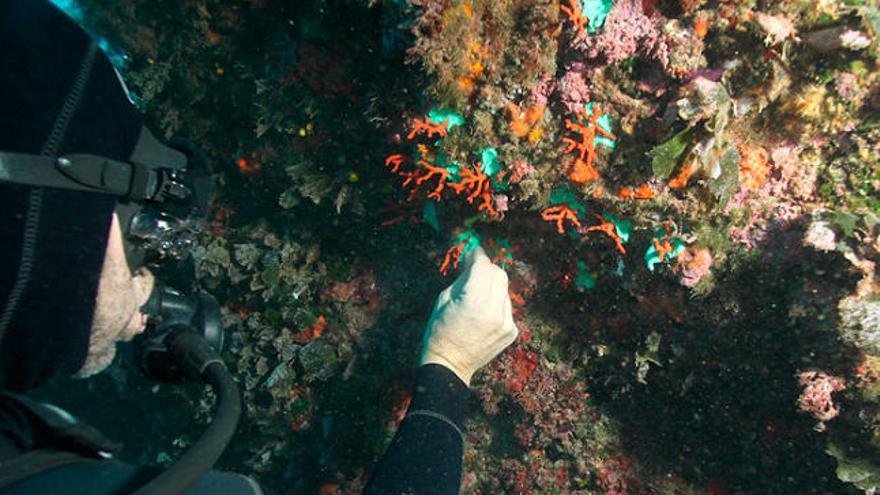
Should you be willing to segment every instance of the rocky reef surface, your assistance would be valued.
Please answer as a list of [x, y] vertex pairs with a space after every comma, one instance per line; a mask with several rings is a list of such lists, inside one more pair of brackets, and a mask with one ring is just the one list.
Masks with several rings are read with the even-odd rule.
[[[183, 282], [189, 280], [220, 298], [231, 343], [226, 356], [244, 391], [246, 419], [222, 467], [248, 472], [282, 493], [357, 493], [402, 416], [423, 326], [435, 294], [453, 278], [459, 257], [478, 242], [509, 275], [520, 340], [476, 377], [465, 457], [464, 493], [874, 493], [880, 489], [880, 120], [880, 7], [870, 0], [821, 1], [803, 0], [409, 0], [269, 1], [173, 0], [103, 2], [82, 0], [73, 9], [93, 32], [100, 33], [151, 124], [167, 137], [183, 135], [201, 144], [215, 163], [220, 185], [190, 261], [164, 270]], [[201, 389], [172, 390], [139, 382], [123, 363], [88, 386], [116, 401], [138, 393], [150, 423], [132, 456], [143, 462], [167, 462], [176, 450], [147, 441], [157, 432], [184, 431], [168, 441], [180, 449], [195, 437], [212, 401]], [[151, 400], [171, 405], [168, 416], [146, 412]]]

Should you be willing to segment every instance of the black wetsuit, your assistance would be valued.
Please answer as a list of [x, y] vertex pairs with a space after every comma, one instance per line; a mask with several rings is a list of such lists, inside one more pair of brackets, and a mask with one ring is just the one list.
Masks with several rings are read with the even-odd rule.
[[[64, 412], [22, 396], [6, 393], [0, 395], [0, 495], [33, 495], [57, 493], [68, 495], [128, 494], [158, 475], [159, 468], [134, 466], [113, 459], [112, 454], [119, 446], [89, 426], [78, 422]], [[377, 465], [365, 490], [367, 495], [428, 494], [459, 494], [462, 473], [463, 423], [467, 408], [468, 388], [451, 371], [437, 364], [419, 367], [411, 405], [386, 453]], [[255, 481], [239, 474], [211, 471], [186, 493], [193, 495], [258, 495], [264, 492]]]
[[[134, 466], [117, 461], [111, 456], [120, 446], [107, 439], [98, 431], [80, 422], [63, 410], [10, 393], [1, 393], [0, 398], [0, 494], [38, 495], [43, 494], [90, 495], [131, 493], [159, 474], [160, 468]], [[260, 495], [264, 492], [254, 480], [238, 474], [210, 471], [186, 493], [194, 495]]]
[[420, 367], [417, 371], [416, 383], [409, 409], [387, 451], [374, 470], [372, 477], [365, 490], [367, 495], [390, 494], [458, 494], [461, 482], [464, 433], [464, 421], [467, 411], [469, 389], [456, 375], [443, 366], [431, 364]]

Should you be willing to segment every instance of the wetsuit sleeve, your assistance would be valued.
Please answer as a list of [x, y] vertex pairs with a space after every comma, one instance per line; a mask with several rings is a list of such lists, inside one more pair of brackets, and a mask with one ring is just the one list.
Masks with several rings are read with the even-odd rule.
[[407, 413], [389, 447], [377, 465], [364, 493], [368, 495], [422, 494], [459, 494], [461, 481], [464, 434], [464, 420], [467, 412], [468, 388], [453, 372], [441, 365], [430, 364], [417, 368], [413, 398]]

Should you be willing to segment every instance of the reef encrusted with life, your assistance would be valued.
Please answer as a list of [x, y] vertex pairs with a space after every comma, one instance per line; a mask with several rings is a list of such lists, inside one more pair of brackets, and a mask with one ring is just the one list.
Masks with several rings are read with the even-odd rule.
[[[168, 137], [183, 134], [201, 145], [216, 164], [221, 183], [193, 257], [198, 284], [221, 299], [231, 344], [226, 356], [243, 387], [247, 421], [225, 468], [247, 471], [275, 489], [292, 493], [357, 493], [404, 413], [421, 336], [433, 296], [452, 281], [460, 258], [479, 244], [508, 274], [519, 340], [475, 377], [464, 463], [464, 493], [850, 493], [880, 491], [880, 280], [880, 40], [880, 7], [872, 1], [528, 0], [158, 1], [81, 2], [85, 21], [127, 56], [121, 72], [154, 125]], [[207, 408], [203, 395], [190, 401]]]

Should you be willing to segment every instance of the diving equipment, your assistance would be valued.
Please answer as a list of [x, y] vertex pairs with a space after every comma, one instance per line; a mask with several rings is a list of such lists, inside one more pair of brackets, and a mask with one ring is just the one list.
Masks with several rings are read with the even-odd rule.
[[217, 406], [213, 421], [197, 442], [190, 447], [172, 466], [139, 490], [136, 494], [158, 494], [183, 493], [211, 469], [228, 444], [237, 427], [241, 412], [241, 401], [238, 388], [220, 356], [224, 339], [218, 302], [212, 296], [204, 292], [185, 294], [158, 284], [141, 311], [149, 317], [146, 331], [136, 339], [142, 369], [148, 376], [165, 381], [177, 381], [188, 378], [200, 379], [212, 387], [217, 397]]
[[146, 127], [142, 127], [138, 140], [129, 159], [125, 162], [85, 153], [67, 154], [55, 157], [34, 154], [0, 151], [0, 182], [113, 195], [117, 197], [116, 212], [120, 220], [127, 259], [132, 272], [145, 265], [153, 265], [168, 259], [182, 259], [187, 256], [204, 217], [213, 187], [213, 178], [206, 156], [188, 141], [180, 139], [174, 140], [167, 146], [160, 142]]

